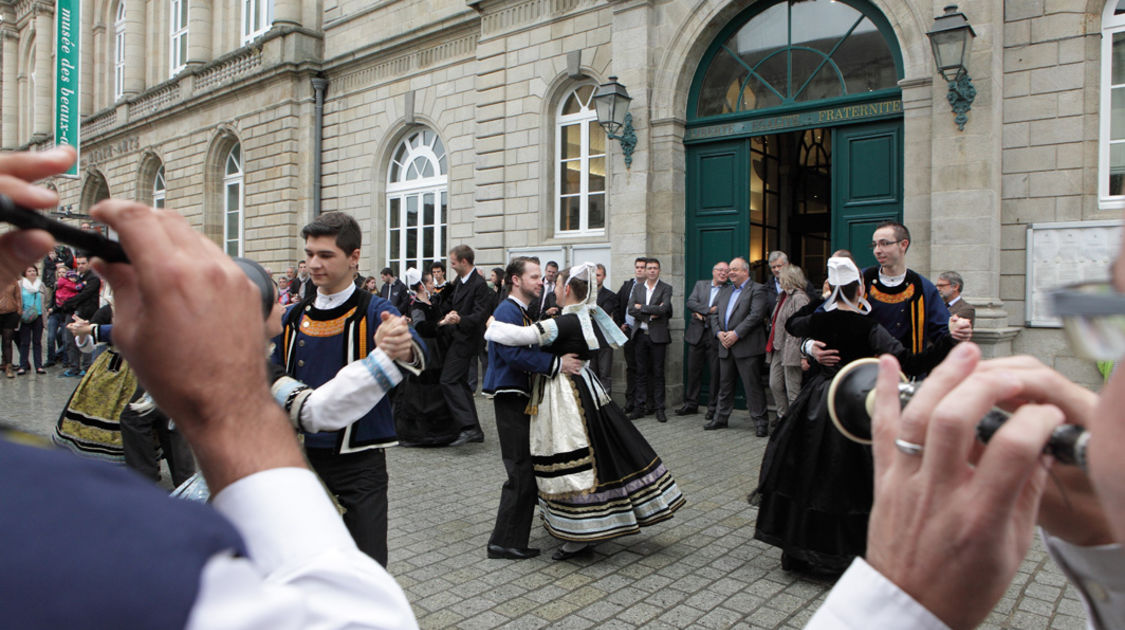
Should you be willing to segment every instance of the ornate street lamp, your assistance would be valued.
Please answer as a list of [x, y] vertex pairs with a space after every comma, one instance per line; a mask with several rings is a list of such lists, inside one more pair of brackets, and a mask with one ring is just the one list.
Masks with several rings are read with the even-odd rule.
[[966, 55], [971, 39], [975, 37], [975, 33], [963, 13], [959, 12], [957, 5], [949, 5], [944, 8], [944, 14], [936, 18], [933, 28], [926, 34], [930, 38], [935, 61], [939, 72], [948, 84], [947, 99], [951, 106], [958, 127], [962, 132], [967, 121], [966, 113], [971, 110], [971, 105], [975, 98], [976, 92], [966, 66]]
[[609, 76], [609, 83], [601, 84], [593, 96], [598, 121], [605, 131], [609, 139], [615, 139], [619, 141], [623, 151], [625, 163], [627, 168], [631, 167], [632, 157], [637, 141], [632, 122], [632, 116], [628, 111], [631, 99], [624, 85], [619, 83], [616, 76]]

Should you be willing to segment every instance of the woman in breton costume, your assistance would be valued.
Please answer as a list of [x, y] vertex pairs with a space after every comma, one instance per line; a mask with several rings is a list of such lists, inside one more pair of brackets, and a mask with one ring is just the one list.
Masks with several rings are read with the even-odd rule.
[[837, 349], [841, 358], [836, 367], [825, 367], [807, 379], [768, 443], [761, 468], [758, 487], [750, 498], [760, 506], [755, 529], [755, 538], [782, 549], [783, 569], [836, 573], [843, 572], [855, 557], [865, 553], [868, 520], [873, 498], [873, 461], [870, 447], [849, 440], [835, 429], [827, 410], [827, 394], [832, 379], [840, 368], [857, 359], [888, 353], [896, 356], [907, 375], [927, 372], [944, 358], [953, 345], [949, 336], [920, 354], [912, 355], [875, 320], [866, 315], [870, 311], [859, 270], [850, 258], [834, 257], [828, 260], [828, 281], [832, 290], [821, 311], [789, 320], [791, 334], [825, 341], [827, 347]]
[[[577, 376], [535, 377], [528, 409], [530, 414], [530, 448], [541, 510], [548, 532], [566, 542], [552, 557], [560, 561], [588, 551], [596, 542], [638, 532], [640, 528], [668, 519], [685, 502], [680, 490], [659, 457], [618, 406], [611, 399], [588, 365]], [[562, 273], [555, 289], [561, 316], [524, 327], [491, 320], [485, 335], [486, 340], [510, 346], [539, 345], [556, 356], [573, 353], [587, 361], [606, 343], [618, 348], [626, 339], [607, 314], [596, 305], [595, 265], [586, 263]]]

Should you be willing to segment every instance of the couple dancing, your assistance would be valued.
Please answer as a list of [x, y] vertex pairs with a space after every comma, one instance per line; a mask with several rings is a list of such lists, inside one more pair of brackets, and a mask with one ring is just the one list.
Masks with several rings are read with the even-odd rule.
[[528, 304], [540, 298], [540, 266], [532, 258], [518, 257], [506, 269], [512, 292], [497, 308], [484, 336], [489, 343], [489, 364], [483, 390], [493, 398], [502, 457], [508, 476], [502, 490], [497, 521], [488, 545], [488, 558], [520, 559], [534, 557], [540, 550], [527, 547], [537, 495], [547, 532], [565, 542], [552, 557], [559, 561], [587, 553], [596, 542], [634, 533], [641, 527], [668, 519], [685, 501], [673, 478], [649, 444], [610, 397], [586, 363], [607, 343], [616, 347], [625, 341], [623, 334], [596, 304], [595, 265], [586, 263], [561, 273], [554, 289], [561, 316], [533, 324], [526, 312]]

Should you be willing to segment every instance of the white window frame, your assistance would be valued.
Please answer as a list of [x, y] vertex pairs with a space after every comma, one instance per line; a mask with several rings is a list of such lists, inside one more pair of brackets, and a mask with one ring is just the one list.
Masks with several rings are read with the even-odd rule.
[[242, 0], [241, 22], [242, 44], [247, 44], [271, 28], [273, 20], [273, 0]]
[[173, 77], [186, 66], [188, 29], [187, 8], [187, 0], [170, 0], [170, 15], [169, 19], [170, 27], [170, 73]]
[[[223, 201], [223, 222], [222, 226], [223, 238], [223, 251], [232, 256], [242, 256], [244, 251], [244, 220], [245, 214], [244, 157], [241, 150], [240, 143], [236, 143], [225, 153], [222, 166], [224, 176], [222, 189]], [[238, 207], [233, 209], [229, 206], [230, 198], [229, 190], [233, 187], [237, 187], [237, 193]], [[230, 230], [230, 215], [237, 213], [237, 234], [231, 235]], [[238, 172], [228, 173], [228, 165], [233, 158], [234, 151], [238, 149], [238, 156], [235, 162]], [[232, 244], [236, 245], [236, 254], [230, 250]]]
[[[407, 267], [414, 267], [420, 271], [429, 271], [422, 268], [436, 261], [445, 261], [446, 248], [442, 246], [444, 236], [448, 229], [449, 203], [448, 184], [448, 151], [436, 132], [428, 128], [420, 128], [409, 133], [397, 143], [387, 170], [386, 207], [387, 215], [384, 266], [392, 268], [400, 278]], [[430, 162], [436, 174], [430, 177], [419, 177], [408, 179], [411, 164], [420, 158]], [[428, 193], [433, 195], [435, 211], [433, 223], [424, 224], [423, 200]], [[418, 205], [418, 223], [412, 227], [407, 226], [408, 213], [407, 208], [409, 198], [416, 198]], [[432, 256], [426, 257], [425, 227], [433, 227]], [[399, 216], [398, 227], [392, 230], [391, 212], [393, 204], [397, 199]], [[416, 251], [414, 258], [407, 258], [408, 242], [412, 232], [415, 239]], [[392, 259], [392, 238], [398, 238], [398, 256]], [[394, 161], [404, 145], [406, 149], [401, 163]], [[424, 141], [428, 134], [432, 136], [429, 142]], [[397, 165], [398, 177], [394, 177]]]
[[[1103, 12], [1102, 27], [1100, 95], [1098, 192], [1099, 208], [1103, 210], [1125, 209], [1125, 195], [1109, 195], [1111, 144], [1125, 143], [1125, 140], [1111, 141], [1112, 101], [1112, 91], [1115, 86], [1111, 84], [1112, 78], [1112, 43], [1114, 34], [1125, 32], [1125, 14], [1114, 15], [1119, 0], [1109, 0]], [[1117, 88], [1125, 90], [1125, 84], [1120, 84]]]
[[[590, 134], [592, 129], [597, 133], [605, 133], [597, 122], [597, 113], [592, 100], [577, 113], [564, 115], [563, 110], [573, 94], [588, 83], [575, 86], [564, 94], [557, 107], [555, 121], [555, 146], [552, 166], [555, 182], [554, 192], [555, 228], [555, 236], [562, 238], [601, 236], [606, 233], [605, 225], [608, 221], [608, 189], [609, 183], [608, 136], [603, 144], [607, 153], [590, 155]], [[578, 229], [564, 230], [562, 221], [563, 215], [563, 163], [562, 152], [564, 127], [581, 124], [581, 136], [580, 156], [576, 158], [567, 158], [566, 162], [578, 161], [580, 165], [580, 190], [577, 195], [571, 194], [566, 197], [571, 198], [576, 196], [580, 198], [580, 216]], [[602, 158], [606, 168], [605, 179], [605, 190], [593, 193], [603, 195], [603, 226], [593, 228], [589, 226], [589, 193], [590, 159]]]
[[161, 164], [154, 173], [152, 189], [152, 206], [155, 208], [164, 208], [166, 200], [166, 185], [164, 164]]
[[125, 0], [119, 0], [115, 16], [114, 29], [115, 36], [114, 41], [114, 101], [119, 100], [124, 94], [125, 72], [125, 53], [126, 11]]

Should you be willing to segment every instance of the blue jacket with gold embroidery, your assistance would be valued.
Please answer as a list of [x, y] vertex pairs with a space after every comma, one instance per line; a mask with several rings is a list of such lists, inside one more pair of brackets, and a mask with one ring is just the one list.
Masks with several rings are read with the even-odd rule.
[[[362, 359], [375, 348], [375, 332], [381, 321], [381, 313], [386, 311], [396, 316], [400, 314], [388, 301], [357, 289], [343, 304], [333, 309], [323, 310], [314, 307], [315, 293], [285, 312], [283, 333], [275, 340], [273, 361], [284, 367], [287, 374], [315, 389], [335, 377], [336, 373], [350, 362]], [[385, 396], [363, 417], [340, 431], [305, 433], [305, 447], [310, 448], [333, 449], [338, 453], [348, 453], [394, 445], [397, 439], [390, 398]], [[419, 349], [425, 354], [425, 345], [412, 328], [412, 334]]]

